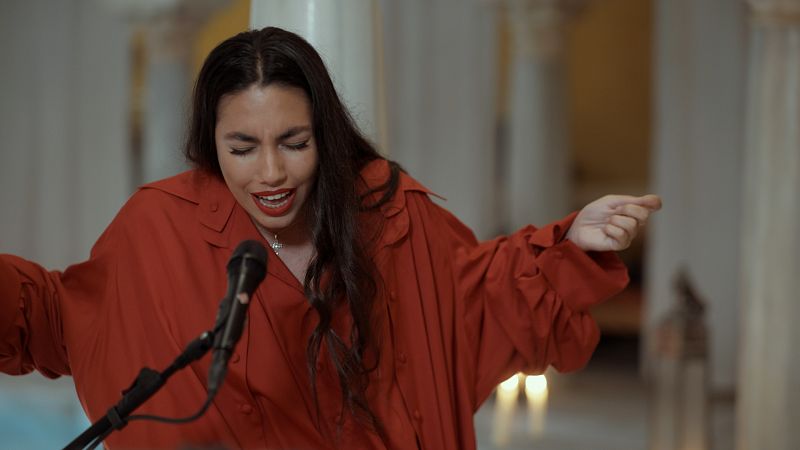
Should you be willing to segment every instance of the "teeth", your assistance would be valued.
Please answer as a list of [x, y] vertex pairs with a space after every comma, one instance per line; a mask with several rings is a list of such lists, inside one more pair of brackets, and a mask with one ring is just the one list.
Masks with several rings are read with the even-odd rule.
[[[275, 209], [276, 208], [280, 208], [288, 203], [288, 197], [291, 192], [292, 191], [288, 191], [283, 193], [274, 195], [266, 196], [257, 196], [260, 204], [266, 207]], [[279, 203], [274, 203], [277, 201]]]
[[261, 197], [263, 196], [259, 196], [259, 199], [264, 200], [272, 201], [276, 201], [281, 199], [289, 195], [290, 193], [291, 192], [287, 191], [286, 192], [279, 194], [267, 196]]
[[288, 202], [288, 200], [281, 202], [277, 204], [273, 203], [266, 203], [266, 201], [262, 199], [260, 199], [260, 203], [264, 206], [268, 208], [273, 208], [273, 209], [282, 207], [283, 206]]

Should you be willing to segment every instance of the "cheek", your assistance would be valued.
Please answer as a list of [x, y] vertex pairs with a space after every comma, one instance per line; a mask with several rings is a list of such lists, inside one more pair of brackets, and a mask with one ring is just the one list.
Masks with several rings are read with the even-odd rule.
[[304, 178], [307, 180], [312, 181], [316, 178], [317, 174], [319, 161], [318, 158], [318, 154], [315, 149], [314, 153], [309, 152], [308, 158], [304, 162]]
[[239, 164], [229, 156], [220, 155], [219, 160], [222, 175], [229, 189], [236, 194], [236, 192], [242, 189], [248, 183], [249, 179], [246, 166]]
[[247, 176], [250, 170], [251, 163], [247, 163], [250, 158], [244, 158], [241, 156], [234, 155], [227, 151], [217, 151], [217, 157], [221, 170], [226, 178], [230, 177], [232, 179], [242, 178]]

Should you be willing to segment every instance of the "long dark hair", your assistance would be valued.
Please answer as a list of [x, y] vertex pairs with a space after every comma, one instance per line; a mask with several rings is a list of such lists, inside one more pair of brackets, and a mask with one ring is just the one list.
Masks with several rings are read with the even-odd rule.
[[[278, 28], [270, 27], [241, 33], [224, 41], [209, 54], [200, 72], [194, 89], [192, 113], [184, 153], [196, 167], [221, 177], [214, 138], [218, 104], [222, 96], [242, 91], [253, 85], [264, 86], [274, 83], [303, 89], [310, 100], [314, 135], [319, 155], [319, 165], [316, 183], [309, 199], [312, 237], [316, 252], [307, 271], [304, 283], [305, 293], [320, 319], [307, 344], [307, 362], [313, 396], [319, 412], [316, 384], [316, 364], [323, 342], [326, 346], [338, 375], [342, 396], [342, 408], [346, 408], [358, 419], [368, 424], [384, 439], [385, 434], [381, 423], [369, 407], [366, 398], [369, 372], [377, 366], [378, 346], [371, 322], [379, 279], [373, 262], [368, 256], [367, 242], [360, 234], [358, 217], [360, 210], [377, 208], [395, 194], [400, 166], [390, 161], [390, 175], [385, 184], [372, 189], [368, 194], [380, 193], [380, 200], [364, 206], [365, 195], [358, 192], [360, 171], [367, 162], [383, 158], [361, 134], [339, 98], [322, 60], [312, 46], [299, 36]], [[352, 321], [348, 343], [332, 330], [333, 310], [346, 301]], [[321, 280], [327, 270], [330, 280], [323, 291]]]

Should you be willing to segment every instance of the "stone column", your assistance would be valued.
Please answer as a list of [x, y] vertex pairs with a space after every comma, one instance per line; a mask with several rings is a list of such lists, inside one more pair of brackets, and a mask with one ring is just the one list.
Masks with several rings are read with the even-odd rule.
[[376, 0], [343, 0], [334, 2], [326, 0], [252, 0], [250, 24], [253, 29], [269, 26], [277, 26], [299, 34], [311, 43], [323, 57], [340, 95], [363, 132], [382, 149], [386, 149], [386, 136], [384, 94], [382, 63], [382, 36], [379, 5]]
[[122, 0], [105, 0], [120, 1], [119, 10], [134, 24], [142, 37], [140, 45], [143, 56], [143, 75], [142, 92], [133, 94], [142, 96], [133, 100], [141, 103], [139, 110], [141, 123], [141, 149], [134, 153], [133, 170], [134, 183], [138, 185], [171, 176], [188, 169], [182, 151], [190, 107], [190, 96], [194, 78], [192, 60], [197, 33], [203, 25], [224, 3], [218, 0], [211, 0], [188, 7], [179, 0], [167, 0], [157, 3], [139, 2], [126, 2]]
[[800, 0], [752, 0], [747, 2], [750, 6], [748, 104], [747, 110], [742, 243], [742, 289], [741, 352], [737, 404], [737, 448], [741, 450], [771, 449], [784, 450], [800, 448], [800, 432], [797, 409], [800, 404], [800, 331], [796, 323], [800, 315], [800, 154]]
[[544, 224], [559, 218], [569, 211], [570, 188], [569, 153], [567, 138], [564, 45], [564, 25], [569, 8], [576, 6], [576, 2], [560, 0], [507, 0], [506, 4], [512, 30], [512, 55], [510, 93], [510, 115], [508, 127], [509, 142], [506, 163], [506, 186], [509, 196], [507, 225], [513, 230], [529, 223]]
[[138, 183], [145, 183], [168, 177], [187, 169], [181, 152], [187, 119], [192, 80], [191, 67], [192, 36], [191, 29], [177, 18], [167, 15], [155, 19], [145, 26], [145, 84], [142, 109], [142, 140], [140, 168]]
[[742, 167], [744, 117], [745, 19], [742, 4], [712, 0], [656, 0], [655, 5], [653, 134], [649, 190], [662, 196], [665, 207], [648, 224], [644, 270], [645, 298], [641, 349], [646, 373], [650, 373], [656, 343], [657, 325], [674, 305], [673, 280], [679, 271], [685, 270], [694, 281], [699, 295], [707, 300], [707, 318], [710, 334], [710, 390], [729, 399], [736, 386], [739, 303], [741, 291], [735, 280], [739, 276]]
[[391, 155], [426, 186], [447, 199], [444, 206], [475, 231], [479, 237], [486, 238], [498, 232], [493, 204], [499, 200], [495, 184], [495, 143], [496, 29], [494, 10], [484, 0], [404, 0], [384, 2], [387, 46], [386, 66], [389, 106]]

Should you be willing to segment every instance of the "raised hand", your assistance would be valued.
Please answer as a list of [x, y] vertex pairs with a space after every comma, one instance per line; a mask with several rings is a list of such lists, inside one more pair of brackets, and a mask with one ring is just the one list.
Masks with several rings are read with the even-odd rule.
[[618, 251], [628, 248], [640, 229], [644, 225], [651, 214], [661, 208], [661, 200], [659, 196], [651, 194], [639, 197], [624, 195], [607, 195], [588, 204], [579, 212], [568, 232], [566, 238], [570, 240], [585, 251]]

